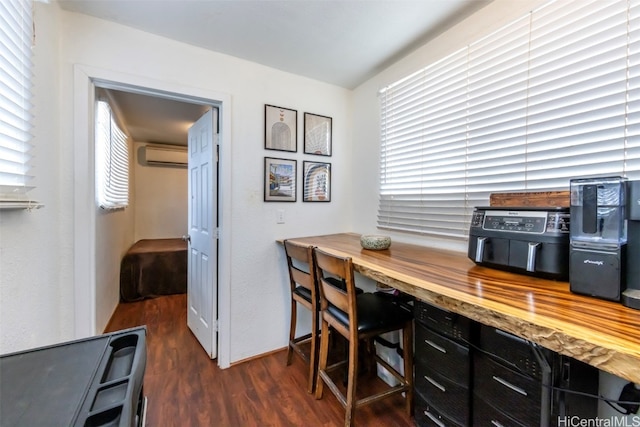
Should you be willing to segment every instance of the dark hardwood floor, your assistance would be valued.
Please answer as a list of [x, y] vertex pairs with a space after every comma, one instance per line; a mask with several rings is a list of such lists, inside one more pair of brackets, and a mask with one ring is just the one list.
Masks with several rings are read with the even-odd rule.
[[[317, 400], [306, 392], [306, 365], [296, 355], [291, 366], [286, 366], [286, 354], [285, 350], [237, 364], [221, 371], [215, 360], [210, 360], [186, 325], [186, 294], [166, 296], [130, 303], [120, 303], [109, 324], [107, 332], [143, 325], [147, 326], [147, 362], [143, 393], [148, 397], [147, 426], [154, 427], [177, 426], [306, 426], [342, 426], [345, 410], [326, 387], [322, 400]], [[360, 408], [356, 412], [356, 426], [414, 426], [413, 420], [405, 413], [403, 397], [399, 396]], [[380, 386], [380, 380], [363, 374], [358, 381], [358, 387], [367, 392]]]

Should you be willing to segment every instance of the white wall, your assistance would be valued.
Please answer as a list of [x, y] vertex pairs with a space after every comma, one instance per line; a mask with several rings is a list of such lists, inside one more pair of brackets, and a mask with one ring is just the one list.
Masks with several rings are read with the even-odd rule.
[[57, 113], [63, 103], [59, 89], [59, 49], [58, 38], [54, 35], [61, 29], [56, 8], [50, 8], [45, 14], [42, 5], [37, 5], [35, 13], [38, 26], [37, 33], [43, 36], [36, 39], [34, 49], [34, 61], [37, 69], [47, 71], [35, 73], [34, 89], [35, 93], [33, 112], [35, 116], [33, 162], [34, 184], [36, 188], [29, 195], [45, 204], [44, 208], [32, 211], [0, 211], [0, 353], [4, 353], [57, 342], [73, 337], [73, 278], [71, 273], [73, 252], [69, 237], [72, 233], [71, 194], [61, 190], [72, 185], [73, 177], [70, 171], [70, 162], [61, 154], [60, 123]]
[[[36, 131], [38, 187], [34, 194], [47, 204], [46, 208], [37, 212], [1, 213], [2, 276], [0, 280], [2, 324], [0, 353], [73, 338], [74, 330], [74, 217], [74, 180], [92, 180], [89, 176], [74, 176], [74, 79], [73, 68], [75, 64], [211, 91], [231, 94], [231, 146], [226, 155], [231, 156], [230, 180], [220, 183], [231, 214], [230, 253], [225, 255], [229, 260], [231, 304], [229, 361], [233, 362], [286, 346], [288, 324], [288, 291], [282, 250], [274, 241], [284, 237], [345, 231], [351, 228], [351, 164], [350, 91], [319, 82], [82, 15], [64, 12], [54, 3], [36, 3], [36, 40], [43, 43], [36, 48], [36, 103], [39, 114], [36, 118]], [[305, 111], [333, 117], [333, 156], [329, 159], [333, 170], [332, 203], [302, 203], [300, 193], [297, 203], [264, 203], [263, 198], [264, 156], [297, 159], [300, 174], [303, 159], [315, 159], [301, 151], [302, 115]], [[298, 110], [299, 152], [289, 153], [264, 150], [264, 103]], [[276, 224], [276, 209], [285, 209], [286, 224]], [[106, 313], [114, 309], [109, 300], [96, 313]]]
[[96, 259], [99, 261], [95, 263], [96, 285], [95, 299], [101, 303], [96, 306], [96, 319], [97, 331], [104, 331], [120, 299], [120, 266], [122, 258], [132, 243], [133, 233], [133, 205], [126, 208], [114, 211], [106, 211], [96, 208]]
[[186, 168], [150, 166], [143, 165], [139, 160], [140, 149], [147, 144], [138, 142], [134, 144], [133, 167], [135, 179], [135, 196], [133, 200], [135, 207], [135, 240], [148, 239], [178, 238], [188, 233], [187, 217], [188, 213], [188, 177]]
[[[135, 179], [133, 162], [129, 162], [129, 203], [126, 208], [114, 210], [103, 210], [92, 205], [95, 215], [95, 292], [93, 299], [99, 303], [95, 305], [94, 319], [96, 332], [104, 331], [119, 301], [120, 264], [123, 256], [134, 241], [135, 195]], [[119, 127], [126, 131], [125, 121], [122, 116], [120, 107], [115, 100], [101, 89], [96, 89], [94, 95], [95, 99], [104, 99], [108, 102], [114, 117]], [[133, 139], [127, 138], [127, 146], [129, 159], [133, 159]], [[75, 334], [78, 335], [77, 328]]]

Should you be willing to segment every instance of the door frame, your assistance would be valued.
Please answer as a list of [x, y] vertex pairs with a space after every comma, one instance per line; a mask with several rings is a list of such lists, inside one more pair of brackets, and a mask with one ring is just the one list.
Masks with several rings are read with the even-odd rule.
[[74, 268], [74, 334], [76, 339], [92, 336], [103, 332], [96, 329], [96, 230], [94, 136], [93, 124], [95, 87], [104, 87], [143, 94], [217, 106], [219, 110], [220, 135], [219, 139], [218, 188], [218, 220], [219, 228], [218, 251], [218, 365], [222, 368], [230, 367], [230, 306], [231, 202], [231, 96], [225, 93], [155, 80], [140, 76], [111, 71], [74, 63], [74, 92], [73, 103], [74, 199], [73, 203], [74, 221], [73, 256]]

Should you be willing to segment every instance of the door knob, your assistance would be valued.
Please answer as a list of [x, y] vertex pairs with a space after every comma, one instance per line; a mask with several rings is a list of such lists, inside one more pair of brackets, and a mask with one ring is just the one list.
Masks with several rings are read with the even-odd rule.
[[182, 238], [182, 240], [187, 242], [190, 243], [191, 241], [190, 235], [183, 235]]

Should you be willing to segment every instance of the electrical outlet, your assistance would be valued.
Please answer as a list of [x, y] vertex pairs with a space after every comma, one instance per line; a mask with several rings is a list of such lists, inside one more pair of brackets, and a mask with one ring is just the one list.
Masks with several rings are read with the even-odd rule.
[[620, 396], [618, 400], [622, 402], [636, 402], [635, 404], [631, 403], [619, 403], [619, 405], [627, 411], [627, 414], [636, 414], [640, 408], [640, 390], [632, 383], [630, 382], [624, 386], [621, 392]]

